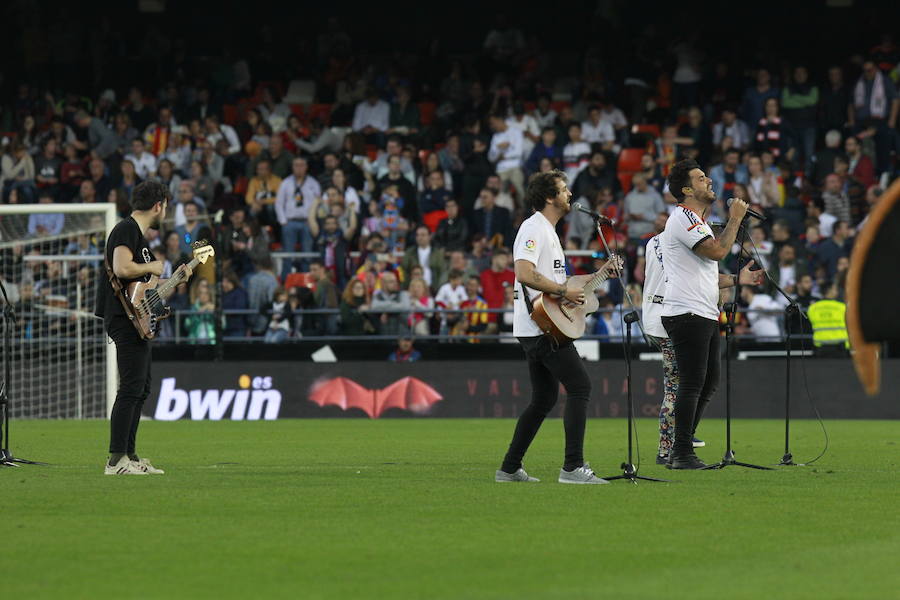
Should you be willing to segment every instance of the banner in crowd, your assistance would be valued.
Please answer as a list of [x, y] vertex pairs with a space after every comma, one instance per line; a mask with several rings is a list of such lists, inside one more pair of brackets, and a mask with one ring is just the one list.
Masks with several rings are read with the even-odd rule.
[[[157, 362], [153, 364], [154, 386], [144, 408], [145, 415], [160, 420], [270, 420], [284, 418], [352, 417], [363, 418], [424, 417], [515, 418], [530, 401], [530, 385], [524, 361], [468, 362], [462, 361], [403, 363], [349, 362], [325, 364], [280, 361], [276, 362]], [[885, 360], [882, 394], [868, 399], [854, 375], [851, 360], [807, 359], [804, 366], [795, 359], [792, 381], [792, 416], [800, 419], [814, 416], [806, 395], [801, 368], [805, 368], [810, 393], [825, 418], [900, 418], [900, 405], [893, 393], [900, 385], [900, 360]], [[779, 360], [733, 361], [732, 366], [733, 415], [738, 418], [779, 418], [784, 416], [785, 364]], [[626, 413], [627, 389], [622, 361], [587, 362], [593, 385], [588, 415], [592, 417], [623, 417]], [[638, 417], [656, 417], [662, 393], [662, 369], [660, 361], [633, 361], [634, 408]], [[724, 417], [724, 373], [717, 394], [706, 414], [713, 417]], [[566, 392], [560, 387], [560, 401], [550, 416], [561, 416]]]

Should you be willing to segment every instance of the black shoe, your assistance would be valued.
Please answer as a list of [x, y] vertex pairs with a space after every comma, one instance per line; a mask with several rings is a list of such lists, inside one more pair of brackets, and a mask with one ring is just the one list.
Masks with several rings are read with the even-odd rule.
[[665, 466], [670, 469], [677, 470], [697, 470], [704, 469], [708, 466], [694, 454], [689, 455], [675, 456], [671, 458], [671, 462]]
[[659, 465], [667, 465], [670, 461], [668, 456], [664, 456], [658, 455], [656, 457], [656, 464]]

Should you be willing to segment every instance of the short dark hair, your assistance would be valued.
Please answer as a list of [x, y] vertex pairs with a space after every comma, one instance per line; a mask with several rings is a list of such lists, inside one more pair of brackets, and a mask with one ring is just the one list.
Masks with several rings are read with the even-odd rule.
[[448, 275], [448, 280], [453, 279], [459, 279], [463, 277], [463, 272], [457, 269], [451, 269]]
[[561, 181], [566, 182], [567, 178], [565, 173], [557, 169], [550, 170], [552, 171], [535, 173], [529, 178], [525, 196], [527, 204], [531, 206], [534, 211], [541, 211], [544, 207], [548, 199], [556, 197], [559, 192], [557, 185], [557, 181]]
[[170, 194], [167, 186], [161, 183], [154, 181], [144, 181], [137, 185], [133, 191], [130, 203], [132, 210], [139, 211], [143, 211], [150, 210], [155, 204], [160, 202], [165, 203], [170, 199]]
[[690, 187], [690, 171], [700, 168], [697, 162], [692, 159], [686, 159], [680, 161], [673, 165], [668, 176], [669, 192], [675, 197], [678, 202], [682, 202], [685, 196], [682, 190], [685, 187]]
[[317, 265], [320, 267], [325, 268], [325, 265], [323, 260], [319, 258], [315, 258], [309, 261], [309, 266]]

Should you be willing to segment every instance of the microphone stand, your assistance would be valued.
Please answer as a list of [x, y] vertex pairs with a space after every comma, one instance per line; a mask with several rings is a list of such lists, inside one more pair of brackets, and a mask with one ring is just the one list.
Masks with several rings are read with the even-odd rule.
[[[607, 481], [620, 480], [627, 480], [636, 485], [639, 480], [657, 482], [669, 482], [669, 480], [648, 477], [639, 475], [633, 463], [633, 445], [634, 413], [632, 395], [632, 371], [631, 367], [632, 341], [632, 324], [639, 321], [640, 317], [635, 309], [624, 282], [625, 270], [620, 271], [620, 283], [623, 288], [624, 296], [631, 307], [631, 311], [623, 316], [625, 327], [625, 352], [627, 403], [627, 422], [628, 454], [627, 461], [620, 464], [623, 474], [604, 477]], [[607, 256], [612, 259], [612, 254], [603, 234], [600, 219], [595, 217], [598, 234], [607, 252]]]
[[738, 277], [735, 287], [735, 296], [734, 301], [725, 306], [726, 314], [725, 334], [726, 342], [726, 392], [725, 396], [726, 402], [726, 450], [721, 462], [706, 466], [706, 469], [722, 469], [729, 466], [737, 466], [761, 470], [774, 470], [769, 467], [736, 461], [735, 454], [732, 448], [731, 427], [731, 362], [732, 338], [737, 305], [737, 299], [740, 289], [739, 281], [741, 270], [744, 266], [742, 262], [744, 244], [747, 238], [746, 216], [739, 229], [737, 242], [739, 247], [737, 271]]
[[17, 467], [21, 464], [42, 465], [47, 464], [15, 457], [9, 449], [9, 431], [11, 416], [11, 411], [9, 397], [9, 390], [11, 382], [12, 342], [13, 328], [17, 321], [14, 311], [1, 280], [0, 289], [4, 303], [0, 320], [2, 324], [2, 372], [0, 372], [0, 466]]

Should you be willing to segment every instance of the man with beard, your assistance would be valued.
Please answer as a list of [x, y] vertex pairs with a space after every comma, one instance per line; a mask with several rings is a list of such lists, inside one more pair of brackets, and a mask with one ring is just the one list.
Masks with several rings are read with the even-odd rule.
[[496, 482], [537, 482], [523, 470], [522, 459], [546, 416], [556, 403], [560, 382], [566, 387], [567, 397], [564, 416], [565, 439], [565, 460], [558, 479], [559, 483], [580, 484], [603, 484], [608, 482], [596, 476], [583, 458], [587, 403], [590, 395], [591, 383], [584, 365], [572, 342], [554, 345], [531, 318], [531, 309], [538, 292], [559, 296], [572, 303], [581, 304], [586, 300], [584, 286], [567, 285], [564, 253], [554, 226], [571, 210], [571, 192], [566, 184], [566, 174], [557, 170], [531, 175], [524, 200], [535, 212], [520, 225], [513, 247], [515, 273], [514, 332], [526, 354], [532, 389], [532, 401], [518, 419], [513, 438], [500, 469], [495, 474]]
[[[111, 417], [110, 456], [104, 472], [108, 475], [128, 475], [163, 474], [162, 470], [154, 468], [147, 459], [142, 459], [137, 455], [135, 443], [143, 404], [150, 391], [151, 348], [148, 340], [142, 339], [128, 317], [108, 278], [98, 286], [95, 314], [104, 319], [105, 330], [116, 345], [119, 386]], [[163, 262], [155, 258], [144, 236], [149, 229], [158, 229], [165, 218], [169, 195], [168, 188], [162, 183], [147, 181], [135, 187], [131, 200], [132, 214], [113, 228], [105, 245], [106, 262], [124, 289], [136, 281], [148, 282], [152, 275], [160, 276], [163, 272]], [[186, 264], [177, 269], [190, 277], [192, 272]]]
[[706, 465], [695, 455], [692, 439], [703, 412], [718, 384], [719, 370], [719, 294], [720, 282], [718, 262], [728, 255], [749, 205], [741, 199], [735, 198], [729, 210], [729, 221], [718, 240], [704, 218], [716, 198], [711, 181], [694, 160], [682, 160], [673, 166], [668, 177], [669, 189], [679, 204], [668, 219], [663, 238], [663, 263], [666, 281], [661, 321], [672, 343], [680, 379], [675, 402], [675, 426], [670, 469], [703, 469]]

